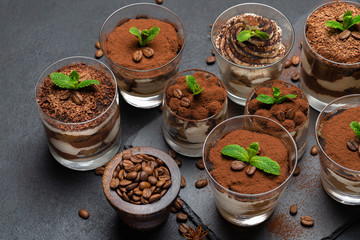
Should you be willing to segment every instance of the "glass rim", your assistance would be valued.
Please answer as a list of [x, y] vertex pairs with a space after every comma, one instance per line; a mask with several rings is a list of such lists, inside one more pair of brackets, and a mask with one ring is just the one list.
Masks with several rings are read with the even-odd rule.
[[[307, 103], [307, 108], [308, 110], [305, 121], [302, 122], [302, 124], [293, 129], [291, 132], [297, 130], [304, 125], [306, 121], [310, 118], [310, 107], [309, 102], [305, 94], [300, 88], [293, 84], [282, 80], [274, 79], [276, 80], [269, 80], [262, 83], [254, 88], [250, 93], [247, 98], [244, 108], [247, 112], [248, 106], [249, 101], [251, 96], [255, 94], [255, 90], [261, 87], [264, 87], [262, 86], [272, 82], [279, 82], [283, 84], [287, 84], [297, 88], [301, 91], [303, 98], [301, 99], [305, 99]], [[254, 115], [256, 114], [251, 114]], [[250, 113], [249, 114], [250, 116]]]
[[[118, 94], [118, 88], [115, 76], [114, 75], [110, 68], [100, 61], [89, 57], [83, 56], [72, 56], [70, 57], [63, 58], [59, 60], [58, 60], [50, 65], [44, 70], [42, 72], [39, 76], [37, 82], [35, 86], [35, 100], [38, 108], [41, 114], [42, 114], [53, 121], [64, 125], [68, 125], [75, 126], [84, 124], [92, 122], [104, 115], [113, 106], [116, 101]], [[110, 105], [100, 114], [94, 118], [91, 119], [83, 122], [73, 123], [69, 123], [58, 120], [51, 117], [46, 114], [39, 105], [38, 101], [37, 100], [37, 87], [38, 85], [40, 89], [40, 82], [50, 75], [49, 74], [47, 75], [43, 78], [41, 78], [45, 73], [47, 71], [52, 67], [55, 65], [64, 61], [70, 60], [73, 59], [77, 59], [80, 61], [74, 61], [74, 63], [81, 63], [81, 59], [84, 59], [92, 61], [101, 65], [106, 68], [109, 72], [110, 73], [110, 77], [115, 86], [115, 93]], [[90, 64], [84, 63], [88, 66]]]
[[[184, 26], [181, 20], [174, 12], [167, 8], [156, 4], [150, 3], [134, 3], [122, 7], [116, 10], [107, 17], [102, 26], [99, 33], [99, 38], [100, 48], [103, 52], [105, 57], [110, 63], [115, 65], [115, 66], [128, 71], [134, 72], [145, 73], [161, 69], [172, 63], [178, 58], [179, 58], [183, 51], [185, 47], [186, 43], [186, 31]], [[180, 25], [179, 27], [183, 30], [183, 42], [182, 46], [180, 50], [175, 57], [168, 62], [156, 68], [150, 69], [140, 70], [127, 68], [116, 63], [109, 58], [106, 52], [103, 48], [101, 43], [104, 37], [102, 36], [106, 34], [102, 32], [104, 28], [106, 23], [117, 13], [128, 8], [138, 6], [141, 5], [159, 8], [171, 13], [175, 18], [179, 21]]]
[[[164, 88], [163, 93], [163, 101], [164, 107], [166, 107], [169, 111], [170, 113], [179, 118], [186, 121], [191, 122], [196, 122], [205, 121], [209, 120], [213, 118], [219, 113], [220, 113], [227, 103], [227, 92], [225, 84], [224, 84], [220, 78], [215, 75], [215, 74], [205, 70], [199, 69], [188, 69], [177, 73], [172, 77], [169, 79]], [[166, 91], [169, 86], [170, 82], [175, 79], [175, 80], [182, 74], [190, 71], [202, 72], [210, 74], [216, 77], [221, 83], [225, 91], [225, 100], [223, 104], [221, 109], [217, 113], [212, 115], [209, 117], [202, 119], [195, 120], [191, 119], [188, 119], [178, 115], [171, 110], [166, 101]]]
[[[235, 5], [229, 8], [228, 8], [219, 15], [215, 20], [212, 25], [211, 32], [211, 42], [214, 49], [222, 59], [226, 61], [227, 63], [232, 65], [236, 67], [247, 69], [249, 70], [264, 69], [275, 65], [282, 61], [283, 59], [287, 59], [288, 56], [292, 50], [293, 47], [295, 42], [295, 32], [294, 28], [292, 24], [286, 16], [281, 12], [275, 8], [265, 4], [259, 3], [244, 3], [236, 5]], [[219, 19], [222, 15], [235, 8], [243, 6], [247, 6], [245, 5], [260, 5], [269, 8], [273, 10], [282, 16], [290, 26], [292, 39], [290, 46], [287, 50], [283, 57], [276, 61], [276, 62], [262, 66], [252, 67], [240, 65], [230, 61], [223, 56], [218, 50], [215, 45], [214, 40], [214, 28], [215, 24]]]
[[[204, 142], [203, 147], [202, 154], [202, 158], [205, 168], [206, 173], [211, 180], [219, 187], [227, 192], [240, 197], [258, 197], [273, 193], [274, 192], [281, 188], [287, 183], [288, 183], [291, 178], [292, 177], [298, 162], [298, 155], [296, 143], [290, 133], [281, 125], [271, 119], [262, 116], [256, 115], [238, 115], [240, 116], [235, 116], [227, 119], [222, 122], [214, 127], [207, 136]], [[281, 129], [285, 131], [285, 133], [289, 136], [295, 150], [295, 163], [292, 170], [285, 180], [278, 186], [277, 187], [266, 192], [253, 194], [248, 194], [236, 192], [229, 189], [221, 185], [210, 173], [206, 163], [204, 155], [205, 153], [205, 148], [206, 142], [207, 142], [210, 135], [220, 126], [234, 119], [241, 119], [244, 118], [260, 118], [271, 121], [281, 127]], [[291, 161], [291, 159], [288, 160]]]
[[323, 108], [323, 109], [318, 116], [315, 125], [315, 134], [316, 142], [318, 146], [320, 151], [324, 154], [326, 158], [332, 162], [332, 163], [338, 167], [347, 171], [350, 172], [357, 174], [360, 174], [360, 171], [355, 170], [347, 168], [341, 165], [336, 162], [326, 154], [325, 150], [322, 147], [319, 141], [318, 128], [318, 127], [320, 123], [320, 117], [324, 115], [325, 115], [325, 110], [327, 110], [331, 105], [336, 103], [341, 100], [349, 98], [356, 97], [360, 98], [360, 94], [349, 94], [351, 95], [346, 95], [338, 98], [332, 101]]
[[352, 66], [359, 65], [360, 63], [360, 62], [350, 63], [342, 63], [330, 60], [324, 57], [319, 54], [312, 48], [307, 39], [306, 32], [306, 25], [310, 16], [316, 11], [326, 5], [329, 5], [337, 3], [347, 3], [353, 5], [358, 5], [359, 9], [360, 8], [360, 4], [355, 2], [349, 1], [333, 1], [325, 3], [324, 3], [315, 8], [308, 16], [304, 25], [303, 33], [305, 41], [305, 42], [309, 48], [317, 57], [333, 64], [347, 66]]

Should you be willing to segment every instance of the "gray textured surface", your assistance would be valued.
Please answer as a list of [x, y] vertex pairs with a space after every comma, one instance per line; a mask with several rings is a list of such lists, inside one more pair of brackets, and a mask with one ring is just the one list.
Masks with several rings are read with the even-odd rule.
[[[141, 1], [119, 0], [96, 1], [44, 0], [0, 0], [1, 41], [0, 48], [1, 81], [0, 94], [0, 143], [2, 147], [1, 153], [0, 184], [0, 239], [129, 239], [132, 234], [137, 239], [182, 239], [177, 231], [178, 225], [173, 214], [159, 229], [144, 234], [129, 229], [121, 223], [116, 213], [107, 202], [102, 192], [100, 177], [94, 175], [93, 171], [85, 172], [78, 172], [66, 169], [55, 161], [48, 150], [45, 136], [37, 110], [34, 98], [34, 89], [37, 78], [48, 65], [61, 58], [76, 55], [93, 56], [95, 51], [94, 44], [103, 21], [116, 9], [131, 3]], [[181, 195], [217, 235], [223, 239], [318, 239], [328, 235], [334, 230], [360, 212], [359, 207], [350, 207], [339, 204], [329, 198], [322, 189], [319, 180], [317, 157], [308, 156], [309, 150], [314, 143], [313, 134], [313, 123], [318, 113], [312, 110], [312, 124], [306, 154], [301, 161], [302, 173], [294, 179], [280, 201], [274, 214], [265, 224], [249, 229], [239, 228], [224, 221], [217, 212], [208, 187], [199, 191], [193, 186], [196, 180], [205, 176], [205, 172], [196, 169], [194, 160], [185, 158], [181, 171], [187, 180], [188, 186], [182, 190]], [[233, 0], [229, 1], [201, 0], [165, 0], [164, 6], [170, 8], [182, 19], [187, 31], [187, 42], [180, 69], [199, 68], [218, 74], [217, 66], [207, 66], [204, 59], [210, 55], [211, 47], [208, 25], [225, 9], [241, 2]], [[153, 119], [156, 126], [160, 125], [158, 109], [142, 110], [131, 107], [122, 100], [121, 105], [123, 143], [140, 130], [143, 142], [156, 142], [166, 148], [160, 133], [149, 135], [149, 124]], [[310, 0], [287, 0], [267, 1], [256, 1], [266, 3], [286, 14], [297, 29], [297, 40], [301, 35], [300, 28], [305, 16], [317, 2]], [[356, 223], [338, 239], [360, 239], [360, 224]], [[312, 215], [315, 220], [315, 226], [309, 230], [299, 226], [299, 219], [301, 214]], [[288, 215], [288, 206], [295, 202], [299, 204], [299, 213], [295, 218]], [[89, 210], [91, 215], [87, 221], [78, 217], [77, 212], [82, 208]], [[231, 115], [242, 113], [242, 108], [230, 103]], [[283, 79], [290, 79], [285, 73]], [[271, 223], [277, 227], [270, 228]], [[148, 140], [145, 136], [151, 136]]]

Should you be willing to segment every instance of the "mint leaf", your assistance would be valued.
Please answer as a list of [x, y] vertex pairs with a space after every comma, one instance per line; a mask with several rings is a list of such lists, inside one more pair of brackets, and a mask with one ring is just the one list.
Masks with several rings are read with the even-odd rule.
[[336, 21], [330, 20], [326, 22], [325, 26], [329, 27], [333, 27], [333, 28], [342, 30], [343, 31], [345, 30], [342, 24]]
[[247, 152], [243, 147], [233, 144], [235, 145], [228, 145], [223, 148], [221, 152], [222, 154], [236, 159], [245, 162], [249, 162], [249, 157]]
[[293, 98], [297, 97], [297, 95], [289, 94], [290, 95], [286, 95], [277, 99], [276, 98], [276, 103], [280, 104], [281, 103], [287, 98]]
[[343, 16], [343, 25], [345, 29], [348, 29], [350, 24], [352, 23], [352, 19], [353, 17], [352, 12], [348, 10]]
[[139, 42], [140, 46], [143, 46], [142, 36], [139, 30], [135, 27], [131, 27], [129, 30], [130, 33], [138, 37]]
[[273, 97], [262, 94], [260, 94], [256, 99], [261, 102], [267, 104], [273, 104], [275, 103], [275, 99]]
[[148, 32], [147, 38], [146, 38], [144, 42], [144, 46], [148, 44], [150, 41], [154, 39], [156, 35], [160, 32], [160, 28], [159, 28], [155, 26], [151, 28]]
[[360, 15], [358, 15], [352, 19], [352, 23], [350, 24], [348, 28], [350, 28], [354, 25], [358, 23], [360, 23]]
[[280, 97], [281, 93], [280, 89], [277, 87], [273, 87], [273, 97], [277, 99]]
[[249, 40], [251, 37], [255, 35], [255, 32], [250, 30], [243, 30], [245, 31], [241, 31], [237, 36], [237, 41], [242, 42]]
[[259, 145], [258, 142], [253, 142], [247, 149], [247, 151], [249, 158], [250, 159], [256, 155], [259, 149]]
[[86, 79], [88, 80], [84, 80], [78, 84], [78, 88], [83, 88], [88, 86], [92, 84], [94, 84], [99, 85], [99, 81], [91, 79]]
[[269, 39], [269, 35], [267, 33], [257, 30], [255, 30], [255, 35], [261, 39]]
[[195, 77], [191, 75], [187, 75], [186, 78], [186, 82], [189, 88], [193, 94], [193, 95], [197, 95], [201, 93], [203, 90], [203, 88], [199, 89], [200, 88], [199, 83], [198, 85]]
[[76, 83], [77, 83], [79, 79], [79, 75], [77, 71], [73, 70], [70, 74], [69, 76], [70, 80], [71, 80]]
[[280, 171], [281, 172], [279, 164], [271, 159], [267, 157], [266, 157], [255, 156], [250, 159], [250, 165], [254, 166], [259, 169], [267, 173], [275, 175], [280, 175]]
[[140, 32], [140, 30], [135, 27], [131, 27], [129, 30], [130, 33], [138, 37], [139, 42], [140, 46], [145, 46], [152, 40], [153, 40], [155, 36], [159, 33], [160, 30], [161, 29], [155, 26], [149, 30], [145, 29]]
[[355, 121], [354, 121], [352, 122], [351, 122], [350, 126], [355, 133], [357, 138], [360, 139], [360, 126], [359, 122]]
[[58, 72], [54, 72], [50, 74], [50, 77], [53, 83], [57, 86], [61, 88], [71, 89], [75, 89], [75, 84], [71, 82], [70, 77], [63, 73]]
[[352, 12], [349, 10], [345, 12], [343, 16], [343, 24], [340, 23], [336, 21], [331, 20], [327, 21], [325, 25], [329, 27], [331, 27], [339, 29], [343, 31], [348, 29], [352, 27], [354, 25], [360, 22], [360, 15], [353, 17]]

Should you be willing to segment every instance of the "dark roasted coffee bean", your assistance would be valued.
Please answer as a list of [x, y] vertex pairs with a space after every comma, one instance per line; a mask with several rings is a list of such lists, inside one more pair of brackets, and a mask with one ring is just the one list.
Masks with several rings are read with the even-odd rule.
[[246, 174], [249, 176], [253, 175], [255, 173], [256, 169], [256, 167], [251, 165], [248, 165], [246, 168]]
[[132, 190], [128, 193], [127, 194], [130, 199], [131, 199], [134, 194], [134, 191]]
[[167, 190], [168, 189], [165, 189], [161, 190], [160, 194], [162, 198], [165, 194], [166, 194]]
[[186, 186], [186, 181], [184, 177], [182, 175], [181, 177], [181, 183], [180, 187], [183, 188]]
[[243, 162], [239, 161], [233, 161], [231, 164], [231, 170], [235, 171], [239, 171], [243, 170], [245, 166]]
[[215, 55], [215, 49], [213, 47], [211, 53], [214, 57]]
[[122, 197], [122, 193], [120, 189], [118, 189], [120, 188], [116, 189], [116, 194], [117, 192], [118, 196]]
[[181, 223], [179, 226], [178, 230], [181, 234], [185, 234], [188, 233], [189, 228], [188, 225], [184, 224], [186, 223]]
[[197, 167], [202, 170], [206, 169], [205, 168], [204, 164], [202, 160], [203, 159], [199, 159], [196, 163], [196, 167]]
[[289, 68], [292, 64], [291, 60], [287, 60], [285, 63], [284, 67], [287, 68]]
[[170, 188], [172, 184], [172, 180], [170, 180], [166, 181], [166, 182], [163, 186], [163, 187], [161, 188], [166, 189]]
[[176, 213], [180, 210], [177, 209], [173, 206], [170, 208], [170, 210], [172, 213]]
[[136, 183], [140, 182], [140, 174], [139, 172], [137, 176], [133, 181], [134, 182], [138, 182]]
[[156, 0], [155, 2], [160, 5], [163, 3], [163, 0]]
[[134, 63], [135, 62], [140, 62], [142, 58], [143, 54], [141, 50], [137, 50], [135, 51], [134, 52], [132, 56], [133, 58]]
[[173, 92], [173, 96], [179, 99], [181, 99], [182, 95], [182, 91], [179, 89], [174, 89]]
[[101, 58], [103, 55], [103, 51], [100, 49], [98, 49], [95, 53], [95, 57], [97, 58]]
[[117, 189], [119, 189], [123, 192], [127, 192], [126, 188], [124, 187], [120, 187]]
[[125, 180], [121, 180], [119, 183], [119, 184], [121, 187], [125, 187], [132, 183], [132, 181], [124, 179]]
[[141, 164], [141, 167], [143, 167], [147, 166], [147, 162], [145, 161], [144, 160]]
[[157, 168], [155, 169], [154, 170], [153, 174], [157, 179], [159, 175], [158, 173], [158, 169]]
[[290, 110], [286, 112], [286, 118], [289, 119], [294, 119], [295, 115], [295, 110], [294, 109], [290, 109]]
[[188, 218], [188, 215], [184, 213], [180, 212], [179, 214], [178, 212], [176, 218], [178, 222], [186, 222]]
[[131, 180], [135, 179], [137, 177], [138, 173], [134, 171], [132, 172], [131, 172], [126, 175], [126, 179]]
[[142, 166], [142, 171], [147, 173], [148, 175], [152, 175], [153, 173], [153, 169], [152, 168], [148, 166], [144, 166], [143, 168]]
[[291, 80], [295, 82], [299, 80], [300, 78], [300, 73], [298, 72], [296, 72], [291, 75]]
[[160, 180], [167, 181], [171, 179], [172, 178], [168, 175], [162, 175], [157, 178]]
[[156, 187], [160, 188], [167, 182], [165, 180], [161, 180], [156, 183]]
[[135, 156], [133, 156], [129, 159], [135, 164], [137, 164], [142, 162], [143, 160]]
[[142, 51], [144, 56], [148, 58], [150, 58], [154, 55], [154, 51], [153, 49], [149, 47], [145, 47]]
[[152, 203], [158, 201], [161, 197], [161, 195], [159, 194], [153, 194], [149, 199], [149, 203]]
[[180, 104], [181, 106], [185, 107], [189, 107], [190, 105], [190, 100], [187, 98], [185, 97], [181, 99]]
[[67, 90], [59, 96], [60, 100], [66, 100], [70, 97], [71, 93], [69, 90]]
[[314, 221], [312, 217], [308, 216], [302, 216], [301, 219], [301, 223], [303, 226], [310, 227], [314, 225]]
[[119, 186], [120, 182], [118, 178], [112, 178], [110, 182], [110, 187], [113, 189], [117, 188]]
[[134, 194], [140, 196], [142, 195], [143, 191], [142, 192], [139, 188], [135, 188], [134, 190]]
[[142, 181], [141, 183], [140, 181], [139, 188], [140, 190], [144, 190], [146, 188], [150, 188], [151, 186], [149, 182]]
[[296, 214], [298, 210], [297, 204], [293, 204], [295, 205], [291, 205], [290, 208], [290, 214], [292, 215], [296, 215]]
[[140, 199], [142, 198], [136, 195], [133, 195], [132, 198], [135, 202], [142, 200]]
[[338, 16], [337, 15], [336, 19], [338, 22], [342, 22], [343, 20], [343, 15], [342, 14]]
[[169, 149], [168, 153], [171, 158], [175, 159], [177, 154], [176, 153], [174, 150], [170, 149]]
[[98, 49], [100, 49], [100, 44], [98, 40], [95, 44], [95, 47]]
[[134, 170], [135, 172], [139, 172], [141, 169], [141, 164], [139, 164], [141, 163], [137, 164], [134, 166]]
[[156, 185], [157, 181], [158, 182], [157, 178], [156, 178], [153, 176], [149, 176], [147, 180], [151, 185]]
[[164, 164], [164, 162], [160, 159], [157, 158], [156, 161], [159, 165], [159, 166], [163, 166]]
[[130, 202], [130, 198], [128, 197], [127, 193], [123, 192], [122, 197], [123, 200], [129, 202]]
[[122, 165], [125, 171], [128, 172], [132, 172], [134, 169], [134, 165], [132, 161], [128, 160], [123, 160], [122, 163]]
[[161, 188], [154, 188], [156, 189], [152, 192], [153, 194], [160, 193], [161, 192]]
[[88, 219], [90, 215], [88, 211], [84, 209], [80, 209], [78, 213], [80, 217], [84, 219]]
[[300, 49], [301, 49], [303, 45], [303, 41], [300, 41]]
[[113, 173], [112, 178], [117, 178], [118, 176], [119, 170], [118, 172], [115, 168], [115, 171]]
[[141, 171], [139, 175], [139, 180], [142, 181], [146, 181], [148, 178], [148, 174], [146, 172], [142, 171]]
[[199, 180], [195, 182], [195, 186], [198, 188], [202, 188], [207, 186], [208, 182], [207, 179], [202, 179], [200, 180]]
[[179, 167], [182, 165], [182, 160], [177, 158], [174, 159], [176, 163]]
[[276, 114], [276, 118], [281, 122], [285, 120], [285, 113], [282, 111], [278, 111]]
[[138, 185], [138, 183], [133, 183], [129, 185], [126, 187], [126, 190], [129, 192], [135, 189]]
[[352, 31], [351, 33], [352, 37], [358, 40], [360, 40], [360, 32], [358, 32]]
[[318, 153], [318, 149], [316, 145], [314, 145], [311, 149], [310, 151], [311, 155], [317, 155]]
[[132, 156], [132, 154], [130, 153], [125, 153], [124, 155], [123, 153], [122, 160], [130, 160]]
[[183, 206], [183, 203], [181, 199], [179, 198], [178, 197], [174, 203], [174, 207], [179, 210], [181, 210]]
[[149, 200], [145, 199], [142, 195], [141, 197], [141, 203], [144, 204], [148, 204], [149, 202]]
[[344, 40], [350, 37], [351, 33], [349, 30], [347, 30], [343, 31], [343, 32], [339, 34], [339, 38], [340, 40]]
[[302, 169], [298, 166], [296, 166], [296, 167], [293, 174], [294, 176], [298, 176], [300, 174], [301, 170]]
[[298, 56], [294, 55], [293, 57], [292, 55], [291, 63], [292, 61], [292, 65], [297, 66], [300, 62], [300, 58]]
[[153, 170], [158, 167], [158, 163], [156, 161], [152, 161], [148, 163], [150, 164], [149, 165]]
[[142, 193], [142, 196], [147, 199], [151, 196], [152, 192], [149, 188], [145, 188]]
[[150, 189], [152, 193], [153, 193], [156, 188], [156, 186], [151, 186]]
[[206, 58], [206, 63], [209, 65], [211, 65], [215, 63], [216, 59], [214, 56], [210, 56]]
[[144, 154], [144, 159], [146, 160], [153, 161], [157, 160], [155, 158], [149, 155]]
[[83, 98], [81, 94], [78, 92], [76, 91], [72, 93], [71, 96], [72, 99], [75, 104], [79, 105], [83, 102]]
[[95, 169], [95, 174], [99, 175], [103, 175], [105, 170], [105, 167], [99, 167]]
[[359, 144], [354, 140], [349, 140], [347, 143], [347, 145], [348, 149], [354, 152], [358, 150], [359, 146]]

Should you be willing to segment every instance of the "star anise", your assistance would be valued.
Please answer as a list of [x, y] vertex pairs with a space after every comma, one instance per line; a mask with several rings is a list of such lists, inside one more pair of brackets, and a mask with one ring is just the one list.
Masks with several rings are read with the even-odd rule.
[[198, 226], [198, 227], [194, 229], [189, 226], [188, 227], [188, 232], [190, 232], [182, 235], [187, 239], [194, 240], [203, 240], [207, 239], [205, 238], [209, 231], [210, 230], [202, 231], [201, 225]]

